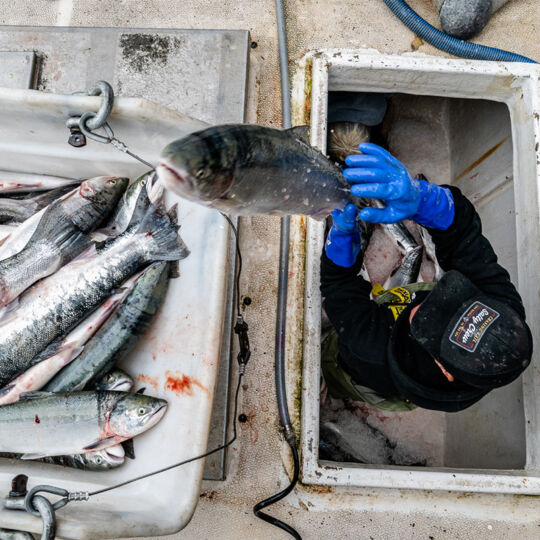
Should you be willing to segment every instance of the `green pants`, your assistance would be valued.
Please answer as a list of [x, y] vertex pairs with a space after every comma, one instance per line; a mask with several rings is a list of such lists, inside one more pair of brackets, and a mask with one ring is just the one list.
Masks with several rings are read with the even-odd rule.
[[395, 412], [411, 411], [417, 407], [413, 404], [409, 403], [398, 397], [382, 397], [371, 389], [354, 383], [350, 375], [343, 370], [338, 362], [339, 349], [338, 348], [338, 336], [336, 331], [334, 329], [322, 344], [321, 365], [324, 378], [331, 396], [340, 399], [352, 399], [358, 401], [362, 401], [381, 410]]

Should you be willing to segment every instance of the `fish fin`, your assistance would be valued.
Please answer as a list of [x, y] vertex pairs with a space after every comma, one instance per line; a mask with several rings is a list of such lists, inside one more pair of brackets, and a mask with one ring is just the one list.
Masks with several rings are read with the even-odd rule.
[[64, 265], [83, 252], [91, 245], [91, 241], [89, 237], [79, 231], [78, 231], [66, 237], [60, 246], [62, 255], [62, 265]]
[[98, 440], [88, 445], [83, 448], [83, 452], [93, 452], [107, 448], [118, 442], [116, 436], [112, 436], [104, 439]]
[[172, 222], [162, 206], [152, 205], [147, 212], [137, 231], [137, 235], [152, 236], [155, 244], [155, 248], [150, 250], [149, 259], [153, 261], [173, 261], [183, 259], [189, 255], [189, 250], [177, 232], [176, 227]]
[[19, 306], [19, 298], [17, 297], [8, 304], [4, 306], [4, 307], [0, 309], [0, 326], [6, 322], [14, 316], [15, 316], [15, 313]]
[[99, 245], [104, 243], [108, 240], [114, 237], [118, 236], [115, 231], [113, 231], [110, 227], [106, 227], [94, 231], [89, 234], [91, 240], [99, 246]]
[[176, 226], [178, 231], [179, 227], [179, 226], [178, 203], [176, 203], [172, 206], [171, 206], [167, 212], [167, 214], [172, 224]]
[[303, 126], [297, 126], [290, 128], [286, 130], [289, 134], [293, 135], [294, 137], [311, 146], [310, 137], [310, 133], [311, 129], [310, 126], [305, 125]]
[[8, 384], [1, 388], [0, 389], [0, 397], [4, 396], [4, 395], [8, 394], [15, 385], [16, 384]]
[[133, 439], [129, 439], [121, 443], [123, 448], [124, 448], [125, 456], [130, 459], [135, 459], [136, 457], [134, 447], [134, 443]]
[[152, 204], [156, 204], [160, 202], [163, 198], [164, 188], [162, 184], [158, 181], [158, 177], [155, 171], [150, 175], [146, 187], [148, 198]]
[[27, 392], [20, 394], [19, 399], [21, 401], [26, 401], [40, 399], [51, 396], [55, 395], [55, 393], [53, 392], [39, 391], [30, 391], [32, 392]]
[[173, 261], [169, 263], [169, 279], [176, 279], [180, 277], [179, 261]]
[[20, 456], [21, 461], [22, 460], [34, 460], [41, 459], [45, 457], [49, 457], [47, 453], [25, 453]]

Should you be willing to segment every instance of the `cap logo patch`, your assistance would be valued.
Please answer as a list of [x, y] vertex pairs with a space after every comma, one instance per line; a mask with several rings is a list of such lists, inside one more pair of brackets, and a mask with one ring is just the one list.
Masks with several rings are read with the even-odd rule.
[[499, 313], [487, 306], [479, 302], [474, 302], [462, 315], [451, 334], [449, 338], [451, 342], [470, 352], [474, 352], [489, 327], [500, 315]]

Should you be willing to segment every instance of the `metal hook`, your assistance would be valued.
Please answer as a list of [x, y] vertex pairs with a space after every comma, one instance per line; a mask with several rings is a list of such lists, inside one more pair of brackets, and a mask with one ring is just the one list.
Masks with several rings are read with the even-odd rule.
[[69, 129], [74, 128], [81, 127], [81, 120], [84, 116], [88, 116], [84, 126], [89, 130], [92, 131], [104, 126], [106, 123], [112, 111], [114, 104], [114, 91], [110, 84], [105, 81], [98, 81], [86, 94], [90, 96], [97, 96], [101, 95], [103, 99], [99, 109], [97, 113], [88, 113], [84, 114], [80, 117], [71, 117], [67, 120], [66, 124]]

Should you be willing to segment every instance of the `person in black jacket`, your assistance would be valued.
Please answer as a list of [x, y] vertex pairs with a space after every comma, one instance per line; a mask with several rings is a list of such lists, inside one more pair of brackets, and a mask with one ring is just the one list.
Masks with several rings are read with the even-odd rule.
[[[430, 409], [453, 412], [462, 410], [477, 402], [492, 389], [508, 384], [517, 378], [529, 364], [532, 356], [532, 335], [526, 323], [522, 301], [506, 270], [497, 263], [497, 257], [488, 241], [482, 234], [481, 221], [471, 202], [456, 187], [435, 185], [425, 181], [411, 178], [405, 167], [385, 150], [373, 144], [365, 143], [359, 146], [362, 155], [348, 156], [344, 175], [352, 185], [351, 192], [354, 196], [379, 198], [385, 202], [385, 209], [366, 207], [358, 214], [354, 204], [333, 212], [333, 224], [326, 241], [321, 263], [321, 288], [324, 309], [337, 333], [339, 353], [332, 370], [323, 361], [323, 373], [335, 382], [346, 379], [352, 394], [347, 396], [342, 383], [339, 397], [357, 397], [355, 389], [373, 390], [375, 395]], [[363, 259], [357, 218], [374, 223], [390, 223], [410, 219], [426, 227], [433, 239], [439, 264], [446, 273], [438, 283], [400, 288], [388, 295], [385, 304], [371, 299], [371, 284], [359, 275]]]

